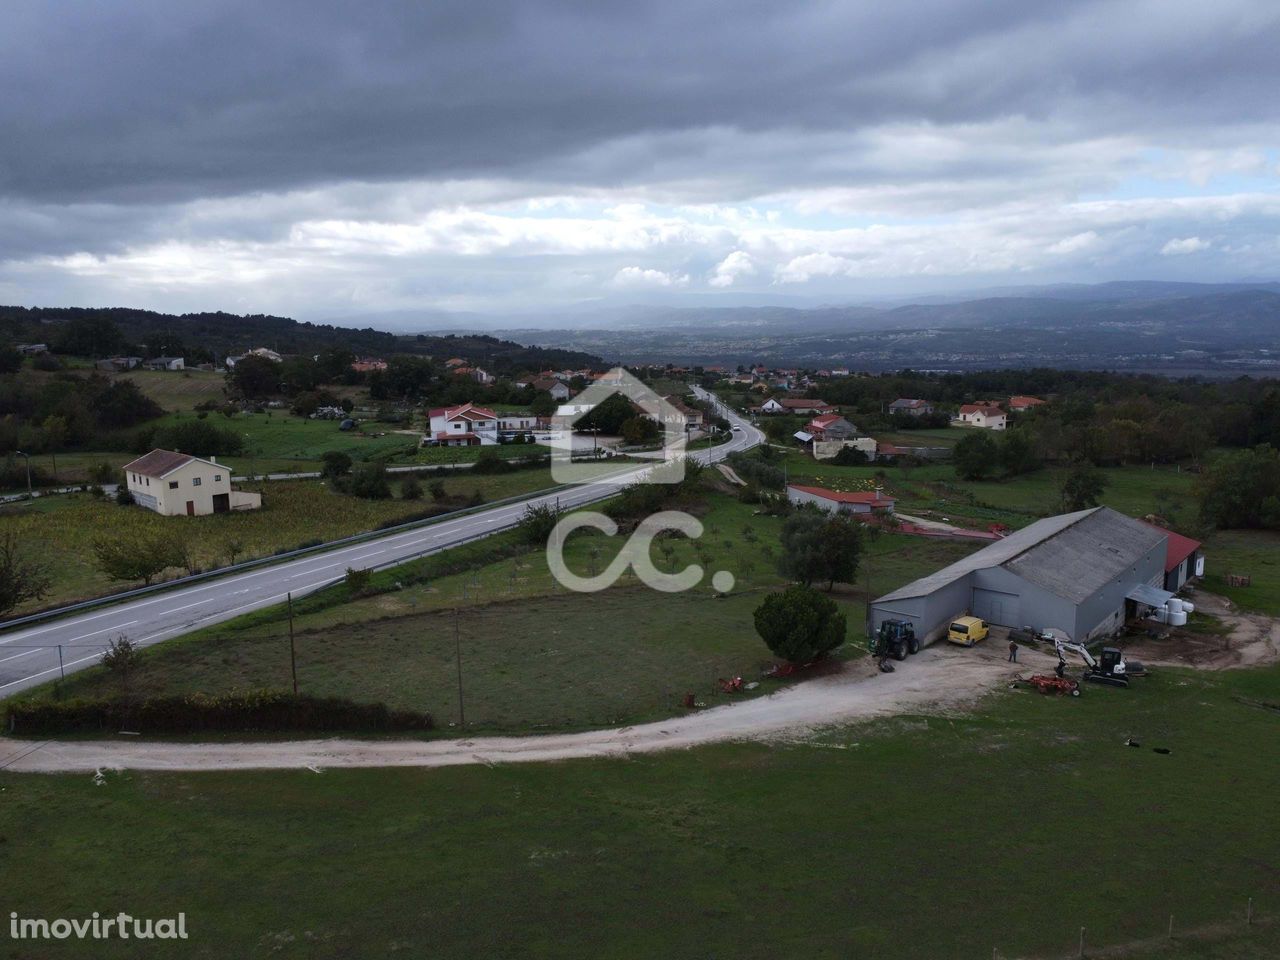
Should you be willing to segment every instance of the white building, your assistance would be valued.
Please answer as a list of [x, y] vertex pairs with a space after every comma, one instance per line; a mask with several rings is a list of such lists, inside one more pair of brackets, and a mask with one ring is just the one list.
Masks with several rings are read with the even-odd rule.
[[895, 499], [886, 495], [879, 487], [875, 491], [844, 492], [818, 487], [788, 484], [787, 493], [789, 501], [797, 505], [814, 504], [828, 513], [847, 513], [867, 515], [876, 512], [892, 513], [894, 511]]
[[206, 460], [176, 452], [157, 449], [125, 465], [126, 485], [137, 504], [167, 516], [183, 515], [196, 516], [240, 510], [255, 509], [261, 507], [261, 494], [231, 490], [231, 469], [213, 459]]
[[1007, 421], [1007, 414], [999, 407], [993, 404], [965, 404], [960, 408], [959, 417], [953, 422], [958, 425], [1001, 431], [1006, 429]]
[[501, 442], [502, 436], [530, 433], [537, 427], [537, 416], [531, 413], [518, 413], [500, 414], [472, 403], [452, 407], [434, 408], [429, 411], [430, 426], [423, 442], [427, 445], [462, 446], [477, 445], [495, 445]]

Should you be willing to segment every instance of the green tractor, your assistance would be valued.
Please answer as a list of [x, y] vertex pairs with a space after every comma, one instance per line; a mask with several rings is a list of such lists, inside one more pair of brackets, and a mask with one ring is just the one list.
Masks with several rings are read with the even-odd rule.
[[893, 672], [894, 668], [889, 659], [902, 661], [919, 651], [920, 644], [911, 621], [905, 620], [886, 620], [881, 622], [877, 633], [870, 638], [868, 645], [869, 651], [878, 661], [880, 672]]

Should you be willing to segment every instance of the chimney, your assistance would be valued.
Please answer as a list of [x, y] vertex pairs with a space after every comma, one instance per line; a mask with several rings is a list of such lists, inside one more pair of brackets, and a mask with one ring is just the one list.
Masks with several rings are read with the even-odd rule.
[[883, 499], [883, 491], [882, 487], [878, 486], [875, 489], [875, 496], [877, 500]]
[[212, 464], [216, 465], [217, 461], [216, 456], [211, 455], [209, 459]]

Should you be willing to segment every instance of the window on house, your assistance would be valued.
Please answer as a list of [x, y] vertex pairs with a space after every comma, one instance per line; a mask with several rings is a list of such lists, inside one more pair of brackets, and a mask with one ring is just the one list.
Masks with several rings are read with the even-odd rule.
[[149, 478], [146, 478], [145, 483], [148, 487], [149, 485]]
[[214, 477], [215, 482], [220, 482], [223, 480], [223, 476], [219, 474]]
[[192, 486], [198, 486], [202, 484], [202, 478], [198, 477], [192, 478]]
[[169, 489], [177, 489], [179, 485], [177, 481], [170, 481], [168, 485]]

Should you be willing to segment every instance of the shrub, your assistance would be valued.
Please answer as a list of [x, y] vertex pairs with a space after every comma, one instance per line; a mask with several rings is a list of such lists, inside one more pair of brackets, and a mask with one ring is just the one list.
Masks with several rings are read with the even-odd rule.
[[372, 572], [368, 569], [357, 569], [348, 567], [345, 576], [345, 583], [349, 590], [353, 594], [359, 594], [368, 588], [372, 577]]
[[511, 472], [518, 468], [500, 456], [496, 450], [491, 448], [481, 451], [474, 465], [470, 468], [471, 472], [481, 474], [501, 474]]
[[421, 500], [423, 496], [423, 489], [421, 483], [416, 477], [410, 474], [402, 481], [400, 488], [400, 496], [402, 500], [413, 501]]
[[321, 455], [322, 464], [321, 475], [326, 479], [334, 479], [344, 476], [350, 472], [352, 465], [352, 458], [343, 451], [327, 451]]
[[158, 448], [175, 450], [201, 457], [239, 454], [243, 447], [243, 438], [237, 431], [200, 420], [192, 420], [158, 428], [152, 434], [151, 445]]
[[557, 512], [550, 505], [530, 505], [526, 510], [518, 525], [521, 538], [526, 542], [535, 545], [542, 545], [546, 544], [559, 518]]
[[117, 489], [115, 498], [117, 505], [126, 506], [134, 505], [135, 501], [134, 497], [127, 487], [122, 484]]
[[24, 735], [43, 735], [128, 729], [151, 734], [178, 734], [208, 732], [282, 731], [385, 731], [432, 730], [434, 721], [428, 713], [390, 709], [383, 703], [357, 703], [344, 698], [296, 695], [272, 690], [212, 696], [201, 694], [149, 698], [134, 704], [118, 699], [91, 699], [9, 702], [5, 708], [6, 725], [11, 732]]

